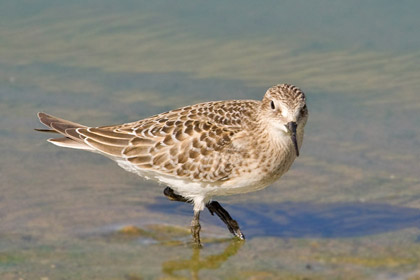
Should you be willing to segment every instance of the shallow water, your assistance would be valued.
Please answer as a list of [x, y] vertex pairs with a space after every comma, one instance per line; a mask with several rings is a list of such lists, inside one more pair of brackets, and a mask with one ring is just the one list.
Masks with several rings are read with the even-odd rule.
[[[420, 157], [420, 21], [417, 14], [420, 4], [414, 1], [329, 2], [268, 1], [261, 3], [242, 1], [225, 3], [182, 1], [137, 2], [88, 1], [0, 1], [0, 8], [0, 204], [0, 279], [280, 279], [415, 279], [419, 277], [420, 250], [420, 181], [418, 164]], [[247, 238], [246, 242], [234, 241], [220, 221], [206, 212], [202, 215], [204, 250], [198, 251], [191, 246], [188, 228], [192, 214], [190, 205], [168, 201], [162, 197], [162, 187], [127, 173], [110, 161], [98, 155], [58, 148], [45, 142], [47, 135], [34, 132], [33, 128], [41, 127], [36, 118], [36, 112], [42, 111], [88, 125], [102, 125], [132, 121], [181, 106], [203, 101], [225, 99], [261, 99], [266, 89], [272, 85], [283, 82], [294, 83], [306, 93], [310, 115], [301, 155], [287, 174], [278, 182], [263, 191], [230, 197], [217, 198], [240, 224]]]

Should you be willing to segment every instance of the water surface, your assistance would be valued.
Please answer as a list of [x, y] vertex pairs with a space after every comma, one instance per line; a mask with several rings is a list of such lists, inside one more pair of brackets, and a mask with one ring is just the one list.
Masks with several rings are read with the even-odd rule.
[[[44, 1], [0, 1], [0, 194], [0, 279], [265, 279], [413, 279], [420, 276], [419, 255], [420, 182], [418, 164], [420, 157], [420, 22], [417, 12], [420, 6], [416, 1], [338, 1], [281, 1], [233, 1], [226, 3], [187, 1]], [[232, 240], [223, 224], [206, 212], [202, 215], [204, 250], [198, 251], [191, 246], [188, 228], [192, 215], [191, 206], [162, 199], [163, 187], [128, 174], [110, 161], [98, 155], [54, 147], [44, 140], [49, 136], [32, 131], [37, 127], [36, 112], [42, 111], [88, 125], [104, 125], [132, 121], [192, 103], [223, 99], [261, 99], [267, 87], [284, 82], [295, 84], [307, 94], [310, 115], [301, 155], [286, 176], [272, 186], [259, 192], [218, 199], [240, 223], [247, 238], [245, 243]]]

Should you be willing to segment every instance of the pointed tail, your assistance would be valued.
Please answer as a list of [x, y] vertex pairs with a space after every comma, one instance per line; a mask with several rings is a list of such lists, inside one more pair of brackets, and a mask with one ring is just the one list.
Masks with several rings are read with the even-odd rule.
[[86, 128], [86, 126], [66, 120], [56, 117], [40, 112], [38, 115], [39, 121], [51, 129], [34, 129], [37, 131], [44, 132], [57, 133], [61, 134], [66, 137], [56, 138], [51, 138], [46, 140], [58, 146], [93, 151], [93, 149], [89, 146], [84, 143], [83, 139], [80, 138], [76, 130], [79, 128]]

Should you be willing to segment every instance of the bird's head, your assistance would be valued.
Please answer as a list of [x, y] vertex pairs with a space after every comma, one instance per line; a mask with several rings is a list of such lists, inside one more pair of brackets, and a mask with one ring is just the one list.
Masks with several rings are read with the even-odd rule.
[[268, 89], [262, 101], [262, 113], [265, 120], [267, 120], [271, 127], [280, 133], [284, 136], [288, 136], [292, 141], [296, 152], [296, 156], [299, 156], [299, 147], [298, 142], [303, 140], [301, 139], [297, 139], [299, 133], [298, 132], [303, 130], [308, 118], [308, 112], [304, 93], [298, 88], [292, 85], [286, 84], [279, 84]]

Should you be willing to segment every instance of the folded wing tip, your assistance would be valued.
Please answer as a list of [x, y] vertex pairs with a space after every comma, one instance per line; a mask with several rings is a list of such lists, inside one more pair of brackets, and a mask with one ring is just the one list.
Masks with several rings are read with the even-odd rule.
[[94, 149], [83, 142], [79, 142], [74, 140], [67, 137], [62, 137], [64, 138], [51, 138], [47, 139], [47, 141], [57, 146], [62, 147], [77, 149], [83, 150], [94, 151]]
[[37, 115], [39, 119], [40, 119], [45, 116], [49, 116], [45, 113], [43, 112], [38, 112]]

